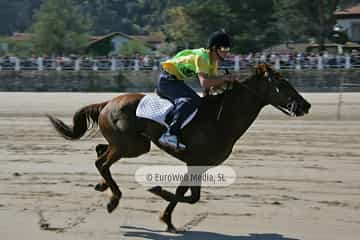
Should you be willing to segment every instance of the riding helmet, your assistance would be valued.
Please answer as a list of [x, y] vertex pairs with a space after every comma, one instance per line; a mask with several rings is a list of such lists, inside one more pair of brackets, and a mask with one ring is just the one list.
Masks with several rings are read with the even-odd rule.
[[223, 30], [219, 30], [211, 34], [208, 39], [208, 44], [207, 48], [210, 49], [214, 48], [212, 47], [218, 48], [223, 47], [227, 48], [231, 48], [232, 47], [232, 43], [229, 35]]

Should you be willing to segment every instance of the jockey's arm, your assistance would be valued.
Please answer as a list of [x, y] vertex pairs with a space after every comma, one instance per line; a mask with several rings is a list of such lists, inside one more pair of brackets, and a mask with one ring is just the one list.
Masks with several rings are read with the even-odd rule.
[[212, 76], [210, 77], [208, 74], [204, 73], [198, 73], [198, 77], [201, 85], [204, 89], [210, 89], [211, 87], [215, 88], [219, 88], [220, 87], [227, 82], [232, 82], [238, 80], [238, 77], [233, 75]]

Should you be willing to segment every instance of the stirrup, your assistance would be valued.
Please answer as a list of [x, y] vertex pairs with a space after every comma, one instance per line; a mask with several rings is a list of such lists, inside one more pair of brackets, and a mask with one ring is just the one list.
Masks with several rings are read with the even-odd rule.
[[[165, 133], [159, 138], [158, 142], [162, 145], [166, 147], [167, 147], [171, 148], [176, 151], [181, 151], [185, 150], [186, 146], [184, 144], [180, 143], [177, 137], [173, 135], [167, 134], [169, 133]], [[176, 142], [171, 142], [170, 136], [176, 138]]]

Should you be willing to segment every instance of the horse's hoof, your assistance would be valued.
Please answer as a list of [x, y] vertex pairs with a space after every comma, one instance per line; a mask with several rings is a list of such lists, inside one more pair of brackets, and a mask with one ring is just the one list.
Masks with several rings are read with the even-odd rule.
[[166, 231], [172, 233], [176, 233], [178, 232], [174, 225], [171, 222], [171, 220], [169, 216], [164, 214], [160, 216], [160, 220], [166, 224], [167, 226], [167, 227]]
[[159, 195], [162, 190], [162, 187], [160, 186], [157, 186], [153, 187], [147, 190], [150, 192], [156, 195]]
[[178, 233], [177, 229], [172, 225], [170, 226], [168, 226], [166, 230], [167, 232], [172, 233]]
[[105, 183], [99, 183], [95, 186], [94, 190], [95, 189], [96, 191], [103, 192], [108, 189], [109, 186]]
[[111, 198], [110, 202], [107, 205], [107, 209], [108, 213], [112, 213], [117, 207], [119, 203], [119, 199], [117, 198]]

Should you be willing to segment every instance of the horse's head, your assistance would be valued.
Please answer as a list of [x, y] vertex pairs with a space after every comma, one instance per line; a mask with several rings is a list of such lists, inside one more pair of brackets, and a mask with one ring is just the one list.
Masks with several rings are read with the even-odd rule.
[[256, 94], [262, 100], [265, 105], [270, 104], [274, 106], [286, 114], [292, 116], [302, 116], [308, 113], [311, 106], [311, 104], [304, 99], [295, 89], [284, 77], [283, 75], [276, 71], [267, 64], [258, 64], [255, 68], [255, 72], [251, 78], [247, 81], [248, 83], [247, 85], [250, 91], [252, 90], [254, 94]]

